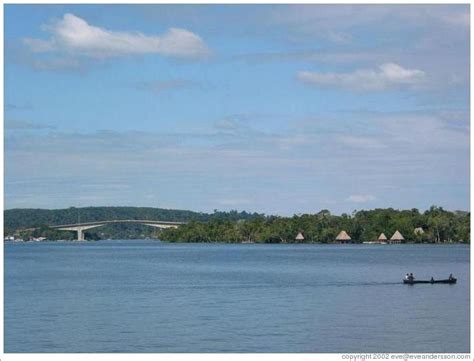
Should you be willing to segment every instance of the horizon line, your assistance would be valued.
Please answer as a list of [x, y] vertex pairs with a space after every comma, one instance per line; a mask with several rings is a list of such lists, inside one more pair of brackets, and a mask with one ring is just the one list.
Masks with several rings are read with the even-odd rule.
[[49, 211], [60, 210], [66, 210], [72, 208], [78, 209], [89, 208], [146, 208], [167, 210], [180, 211], [187, 211], [197, 213], [212, 214], [216, 212], [224, 212], [228, 213], [234, 211], [241, 213], [244, 212], [251, 214], [257, 213], [257, 214], [265, 216], [275, 216], [286, 217], [306, 215], [313, 215], [325, 210], [327, 210], [332, 215], [342, 216], [342, 214], [347, 214], [351, 215], [355, 212], [366, 211], [370, 211], [382, 209], [392, 209], [396, 211], [405, 211], [415, 209], [422, 213], [429, 210], [432, 207], [442, 208], [443, 210], [454, 213], [455, 212], [465, 212], [470, 213], [470, 209], [466, 210], [460, 209], [448, 209], [438, 205], [433, 204], [429, 208], [423, 209], [415, 207], [400, 209], [402, 208], [387, 207], [363, 208], [355, 209], [350, 212], [334, 213], [329, 209], [323, 208], [313, 213], [295, 213], [286, 216], [279, 214], [269, 213], [254, 211], [233, 209], [225, 210], [214, 209], [213, 211], [198, 211], [189, 209], [169, 208], [153, 206], [130, 206], [126, 205], [118, 206], [72, 206], [61, 208], [4, 208], [4, 211], [21, 210], [45, 210]]

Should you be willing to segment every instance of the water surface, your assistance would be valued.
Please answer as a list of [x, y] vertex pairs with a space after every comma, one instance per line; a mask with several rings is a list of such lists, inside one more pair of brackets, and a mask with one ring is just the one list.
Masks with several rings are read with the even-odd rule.
[[[470, 327], [469, 282], [469, 245], [336, 245], [170, 244], [153, 241], [128, 241], [17, 243], [5, 243], [4, 322], [5, 352], [341, 352], [469, 352]], [[451, 273], [458, 277], [457, 285], [402, 285], [401, 280], [406, 272], [412, 272], [419, 278], [446, 278]]]

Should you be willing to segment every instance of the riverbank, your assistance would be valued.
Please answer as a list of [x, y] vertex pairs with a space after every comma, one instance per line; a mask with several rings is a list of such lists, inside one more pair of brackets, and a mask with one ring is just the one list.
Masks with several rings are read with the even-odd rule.
[[[376, 246], [391, 246], [389, 247], [404, 245], [470, 245], [470, 243], [460, 242], [408, 242], [393, 244], [373, 242], [351, 243], [338, 243], [334, 242], [332, 243], [310, 242], [273, 242], [275, 243], [267, 242], [249, 242], [245, 241], [239, 242], [227, 242], [223, 241], [219, 242], [204, 242], [182, 241], [174, 242], [176, 241], [165, 241], [160, 239], [144, 238], [142, 239], [135, 239], [133, 240], [148, 241], [152, 241], [173, 244], [232, 244], [255, 245], [275, 244], [288, 245], [336, 245], [340, 246], [347, 245]], [[4, 243], [43, 243], [48, 242], [71, 243], [84, 243], [118, 241], [127, 241], [127, 239], [104, 239], [84, 240], [80, 241], [71, 239], [65, 240], [50, 240], [46, 239], [38, 240], [23, 240], [17, 239], [15, 240], [4, 240]]]

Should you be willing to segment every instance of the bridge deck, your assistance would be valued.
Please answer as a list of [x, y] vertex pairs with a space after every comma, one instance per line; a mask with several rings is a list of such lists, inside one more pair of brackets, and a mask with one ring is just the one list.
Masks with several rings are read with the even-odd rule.
[[146, 220], [111, 220], [107, 221], [101, 221], [87, 222], [71, 224], [55, 225], [48, 226], [51, 228], [56, 228], [75, 227], [88, 226], [101, 225], [121, 223], [144, 224], [171, 225], [169, 226], [176, 225], [176, 226], [185, 224], [187, 222], [174, 222], [166, 221]]

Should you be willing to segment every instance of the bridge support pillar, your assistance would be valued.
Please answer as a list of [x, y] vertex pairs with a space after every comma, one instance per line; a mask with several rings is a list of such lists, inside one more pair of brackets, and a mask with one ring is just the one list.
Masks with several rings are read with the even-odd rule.
[[55, 229], [67, 231], [71, 231], [76, 232], [77, 236], [77, 241], [84, 241], [85, 239], [84, 235], [84, 231], [89, 229], [97, 227], [97, 226], [93, 225], [95, 226], [76, 226], [70, 227], [72, 226], [64, 227], [59, 227], [55, 228]]
[[84, 232], [83, 228], [78, 228], [77, 231], [77, 241], [84, 241]]

